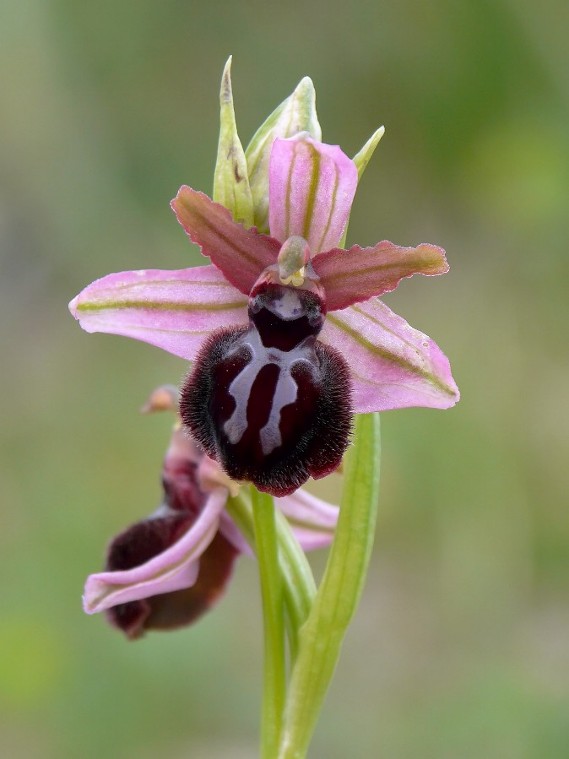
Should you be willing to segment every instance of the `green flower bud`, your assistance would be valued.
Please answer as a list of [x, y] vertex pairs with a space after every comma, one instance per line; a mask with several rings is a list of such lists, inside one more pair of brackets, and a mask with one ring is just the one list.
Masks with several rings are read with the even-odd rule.
[[312, 80], [308, 77], [304, 77], [289, 97], [279, 105], [260, 127], [254, 135], [245, 152], [254, 210], [254, 222], [260, 232], [269, 233], [268, 217], [269, 197], [269, 162], [272, 145], [275, 139], [292, 137], [301, 132], [306, 132], [316, 140], [321, 141], [321, 130], [316, 113], [315, 92]]

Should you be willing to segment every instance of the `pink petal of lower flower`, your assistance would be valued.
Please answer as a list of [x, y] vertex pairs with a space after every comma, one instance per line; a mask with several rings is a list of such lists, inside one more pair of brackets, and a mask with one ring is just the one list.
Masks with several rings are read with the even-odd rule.
[[269, 188], [269, 222], [271, 234], [282, 243], [291, 236], [300, 236], [307, 240], [313, 255], [338, 245], [348, 220], [358, 181], [358, 173], [355, 165], [338, 146], [327, 145], [304, 135], [287, 139], [276, 139], [273, 144], [270, 161]]
[[214, 265], [173, 271], [145, 270], [110, 274], [90, 284], [69, 304], [70, 311], [87, 332], [103, 332], [130, 337], [156, 346], [185, 359], [192, 360], [206, 336], [219, 327], [230, 325], [244, 325], [248, 323], [246, 298], [227, 282], [220, 271]]
[[130, 640], [139, 638], [148, 630], [169, 630], [192, 624], [215, 605], [223, 595], [233, 572], [234, 563], [238, 554], [230, 543], [218, 532], [200, 558], [198, 575], [193, 585], [179, 590], [153, 596], [149, 598], [117, 605], [107, 610], [108, 618], [111, 623], [125, 633]]
[[353, 386], [353, 405], [355, 413], [363, 413], [415, 406], [437, 408], [449, 408], [459, 400], [459, 393], [451, 373], [449, 361], [432, 339], [413, 328], [378, 299], [374, 299], [327, 315], [321, 338], [341, 352], [349, 365]]
[[228, 542], [232, 545], [234, 549], [240, 553], [243, 553], [249, 556], [254, 556], [254, 553], [250, 546], [247, 542], [240, 530], [228, 514], [225, 511], [221, 514], [219, 531]]
[[254, 229], [247, 229], [234, 221], [229, 211], [218, 203], [214, 203], [208, 196], [187, 186], [182, 186], [171, 204], [179, 222], [193, 242], [200, 246], [202, 251], [223, 273], [226, 279], [244, 294], [248, 295], [262, 271], [270, 265], [275, 264], [280, 246], [276, 240], [260, 234]]
[[400, 247], [388, 241], [383, 241], [372, 247], [362, 248], [356, 245], [348, 250], [336, 248], [318, 255], [313, 260], [313, 266], [326, 293], [327, 311], [343, 309], [350, 305], [389, 292], [396, 288], [401, 279], [419, 273], [426, 275], [445, 274], [449, 269], [443, 249], [435, 245], [423, 244], [416, 247]]
[[193, 525], [174, 545], [143, 564], [128, 570], [103, 572], [91, 575], [87, 579], [83, 598], [85, 612], [92, 614], [126, 602], [138, 600], [192, 586], [198, 576], [199, 568], [199, 558], [211, 542], [218, 529], [220, 515], [227, 499], [227, 491], [219, 487], [210, 494], [203, 510]]
[[332, 542], [340, 508], [334, 505], [322, 500], [302, 489], [300, 489], [291, 495], [275, 499], [275, 505], [280, 508], [288, 520], [300, 544], [304, 550], [313, 550], [327, 546]]

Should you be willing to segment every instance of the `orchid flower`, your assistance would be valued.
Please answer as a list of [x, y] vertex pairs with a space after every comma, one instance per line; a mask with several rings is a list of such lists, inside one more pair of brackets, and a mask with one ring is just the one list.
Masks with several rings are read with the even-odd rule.
[[[338, 467], [349, 441], [352, 414], [414, 406], [449, 408], [459, 398], [448, 361], [434, 341], [405, 322], [378, 299], [412, 274], [437, 275], [449, 270], [443, 249], [430, 243], [405, 248], [384, 240], [370, 247], [341, 248], [359, 178], [383, 130], [379, 130], [352, 161], [338, 146], [322, 143], [309, 106], [299, 124], [309, 130], [290, 133], [290, 108], [268, 119], [244, 154], [236, 135], [229, 80], [224, 76], [221, 95], [222, 125], [214, 194], [224, 205], [185, 185], [171, 203], [180, 225], [212, 263], [205, 266], [174, 271], [144, 270], [107, 275], [88, 286], [69, 305], [84, 330], [119, 334], [147, 342], [195, 363], [181, 393], [181, 414], [183, 424], [233, 480], [250, 480], [257, 488], [277, 496], [290, 494], [310, 477], [323, 477]], [[268, 200], [268, 229], [261, 199]], [[282, 126], [283, 113], [288, 114], [288, 128]]]
[[[212, 197], [183, 185], [171, 204], [180, 225], [209, 261], [208, 265], [171, 271], [153, 269], [111, 274], [92, 283], [70, 302], [70, 310], [86, 331], [118, 334], [146, 342], [194, 363], [179, 393], [178, 419], [163, 466], [163, 500], [156, 513], [127, 529], [111, 543], [105, 571], [88, 577], [84, 599], [87, 612], [107, 610], [112, 622], [134, 638], [151, 628], [174, 627], [192, 622], [217, 600], [228, 583], [236, 557], [253, 545], [259, 567], [265, 636], [265, 669], [261, 742], [263, 759], [303, 759], [348, 626], [361, 595], [374, 537], [379, 481], [379, 415], [371, 412], [414, 406], [449, 408], [460, 398], [447, 359], [431, 338], [411, 327], [378, 299], [412, 274], [439, 275], [449, 270], [443, 249], [427, 243], [405, 248], [385, 240], [369, 247], [343, 246], [358, 181], [385, 130], [379, 128], [352, 160], [338, 146], [323, 143], [312, 83], [307, 77], [263, 123], [244, 151], [237, 133], [228, 60], [220, 91], [221, 125]], [[311, 477], [321, 478], [337, 468], [345, 458], [341, 510], [298, 489]], [[318, 589], [303, 551], [332, 542], [327, 565]], [[244, 480], [253, 483], [247, 517], [235, 507], [243, 496], [234, 494]], [[173, 408], [179, 392], [161, 390], [149, 406]], [[290, 680], [286, 678], [285, 615], [289, 646]]]
[[[89, 614], [105, 610], [110, 621], [132, 639], [140, 637], [146, 630], [175, 628], [194, 622], [220, 598], [231, 576], [235, 559], [242, 553], [251, 554], [251, 550], [225, 509], [228, 497], [239, 492], [239, 485], [229, 479], [215, 462], [208, 458], [177, 422], [174, 427], [162, 470], [163, 499], [158, 509], [147, 518], [132, 525], [112, 540], [108, 550], [105, 571], [89, 576], [85, 584], [84, 609]], [[300, 489], [292, 495], [277, 500], [277, 504], [288, 520], [302, 548], [308, 550], [327, 546], [332, 540], [338, 513], [338, 508]], [[154, 391], [145, 407], [144, 411], [177, 410], [178, 390], [164, 385]]]

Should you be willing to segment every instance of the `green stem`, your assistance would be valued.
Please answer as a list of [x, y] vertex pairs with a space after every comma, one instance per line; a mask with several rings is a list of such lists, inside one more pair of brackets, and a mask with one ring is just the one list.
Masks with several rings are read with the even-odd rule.
[[[310, 565], [287, 520], [277, 507], [275, 511], [277, 536], [279, 548], [279, 560], [284, 588], [284, 598], [287, 615], [287, 623], [291, 660], [295, 660], [298, 647], [298, 632], [308, 616], [316, 593], [316, 588]], [[255, 551], [255, 543], [252, 510], [250, 502], [240, 493], [239, 495], [228, 499], [226, 508], [231, 517], [249, 544]]]
[[288, 692], [278, 759], [304, 759], [325, 696], [339, 657], [342, 642], [360, 598], [369, 562], [374, 536], [379, 486], [379, 460], [380, 452], [379, 419], [377, 414], [356, 416], [354, 441], [345, 458], [343, 494], [336, 534], [329, 556], [324, 576], [308, 618], [300, 633], [300, 648], [293, 670]]
[[259, 567], [263, 611], [264, 631], [264, 680], [261, 737], [261, 754], [264, 759], [275, 759], [280, 738], [286, 689], [285, 640], [283, 585], [279, 563], [274, 503], [271, 496], [259, 492], [252, 486], [251, 491], [255, 540]]
[[295, 662], [298, 651], [299, 643], [298, 637], [300, 629], [305, 622], [310, 612], [316, 593], [316, 587], [311, 568], [304, 552], [297, 540], [285, 516], [277, 508], [276, 513], [276, 523], [279, 545], [279, 554], [284, 583], [285, 602], [287, 613], [291, 662]]

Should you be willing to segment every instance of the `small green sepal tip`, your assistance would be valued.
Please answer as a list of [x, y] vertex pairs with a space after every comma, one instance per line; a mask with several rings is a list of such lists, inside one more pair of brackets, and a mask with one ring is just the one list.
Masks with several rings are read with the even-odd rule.
[[360, 179], [372, 156], [378, 144], [385, 132], [385, 127], [381, 125], [372, 135], [360, 150], [353, 158], [353, 159], [358, 171], [358, 179]]

